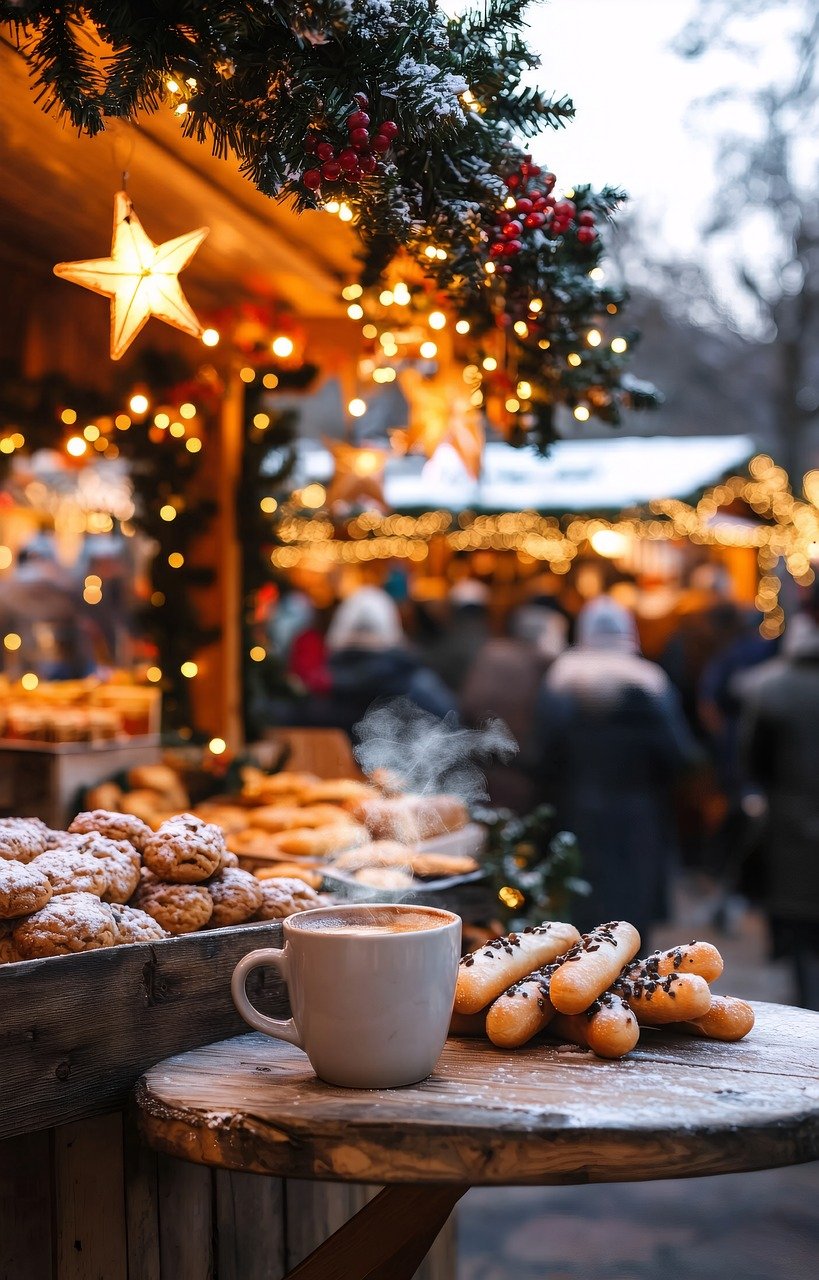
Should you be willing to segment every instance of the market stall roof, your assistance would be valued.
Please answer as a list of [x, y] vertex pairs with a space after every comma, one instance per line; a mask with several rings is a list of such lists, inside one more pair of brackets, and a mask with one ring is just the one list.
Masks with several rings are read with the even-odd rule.
[[[410, 511], [434, 509], [492, 511], [534, 510], [553, 513], [610, 511], [642, 506], [655, 499], [692, 498], [731, 472], [743, 469], [756, 450], [752, 437], [740, 435], [720, 437], [645, 438], [637, 437], [557, 442], [545, 459], [526, 449], [515, 449], [505, 443], [491, 442], [486, 446], [481, 476], [476, 482], [468, 476], [456, 454], [444, 445], [429, 462], [419, 456], [399, 457], [389, 460], [385, 473], [384, 496], [391, 510]], [[326, 481], [332, 473], [332, 458], [324, 449], [311, 442], [300, 443], [299, 482]]]

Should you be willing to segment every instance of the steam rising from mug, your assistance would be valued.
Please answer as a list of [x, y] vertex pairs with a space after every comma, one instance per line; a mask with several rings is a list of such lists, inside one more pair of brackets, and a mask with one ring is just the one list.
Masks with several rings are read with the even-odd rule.
[[380, 769], [395, 775], [403, 790], [416, 794], [450, 793], [459, 796], [468, 806], [487, 801], [485, 776], [480, 766], [496, 761], [507, 762], [517, 753], [518, 745], [505, 723], [499, 719], [490, 719], [478, 730], [460, 728], [455, 714], [449, 714], [442, 720], [418, 707], [406, 697], [374, 703], [353, 730], [356, 743], [353, 754], [367, 776]]

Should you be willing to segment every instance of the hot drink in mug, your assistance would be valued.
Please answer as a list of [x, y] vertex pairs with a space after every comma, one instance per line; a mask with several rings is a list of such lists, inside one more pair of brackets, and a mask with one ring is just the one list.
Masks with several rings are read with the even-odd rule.
[[[414, 1084], [432, 1073], [445, 1042], [451, 1014], [460, 953], [461, 918], [447, 911], [424, 907], [370, 904], [323, 908], [299, 913], [283, 920], [284, 948], [253, 951], [238, 963], [232, 979], [232, 995], [238, 1011], [253, 1028], [303, 1048], [318, 1076], [330, 1083], [352, 1088], [380, 1088]], [[244, 989], [248, 972], [263, 965], [277, 969], [288, 987], [292, 1016], [289, 1020], [273, 1019], [253, 1008]]]

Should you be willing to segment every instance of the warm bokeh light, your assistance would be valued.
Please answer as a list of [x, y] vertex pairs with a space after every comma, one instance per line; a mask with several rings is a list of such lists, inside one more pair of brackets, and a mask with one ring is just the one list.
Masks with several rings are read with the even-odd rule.
[[72, 436], [66, 443], [66, 451], [70, 456], [78, 458], [83, 456], [87, 451], [88, 446], [86, 440], [79, 436]]
[[278, 509], [278, 501], [273, 496], [264, 496], [260, 502], [260, 509], [267, 514], [272, 514]]
[[158, 412], [154, 418], [154, 425], [161, 430], [167, 429], [171, 420], [169, 415], [164, 412]]
[[437, 354], [438, 350], [437, 346], [434, 342], [428, 341], [420, 344], [420, 355], [425, 359], [433, 359]]
[[131, 419], [127, 414], [121, 413], [116, 416], [114, 420], [116, 428], [123, 431], [128, 430], [131, 425]]
[[184, 565], [184, 555], [179, 552], [171, 552], [168, 557], [168, 563], [171, 568], [178, 569]]
[[266, 413], [260, 412], [253, 416], [253, 426], [260, 430], [266, 430], [270, 425], [270, 416]]
[[13, 556], [10, 548], [4, 545], [0, 545], [0, 570], [10, 567], [13, 559]]
[[220, 334], [215, 328], [206, 328], [201, 335], [201, 340], [204, 345], [211, 348], [217, 346], [220, 340]]
[[188, 439], [185, 446], [188, 452], [196, 454], [202, 450], [202, 441], [199, 439], [194, 437]]
[[577, 405], [573, 411], [573, 415], [577, 421], [585, 422], [589, 420], [590, 416], [590, 411], [586, 405]]
[[171, 423], [169, 430], [170, 435], [176, 438], [180, 438], [185, 435], [186, 429], [183, 423], [179, 421], [176, 421]]
[[599, 346], [602, 340], [602, 336], [598, 329], [592, 329], [587, 333], [586, 338], [587, 344], [592, 347], [596, 347]]
[[176, 518], [177, 514], [177, 510], [172, 504], [164, 504], [160, 509], [159, 513], [160, 517], [163, 521], [170, 522]]
[[440, 330], [444, 328], [446, 324], [446, 315], [440, 311], [434, 311], [429, 314], [428, 319], [429, 326], [435, 330]]
[[411, 298], [410, 290], [404, 282], [398, 282], [393, 289], [393, 299], [394, 303], [400, 306], [404, 306], [409, 305]]
[[151, 605], [155, 607], [161, 607], [165, 602], [165, 596], [163, 592], [159, 591], [155, 591], [151, 594], [150, 601]]
[[462, 335], [468, 333], [470, 330], [470, 324], [468, 320], [462, 319], [456, 322], [455, 328], [457, 333]]
[[361, 417], [367, 412], [367, 406], [365, 401], [360, 398], [354, 398], [349, 402], [347, 407], [350, 415], [354, 417]]
[[342, 289], [342, 298], [346, 301], [353, 301], [361, 296], [363, 292], [363, 288], [359, 283], [354, 283], [346, 286]]
[[289, 358], [293, 354], [295, 347], [293, 340], [289, 337], [285, 335], [279, 335], [272, 341], [271, 348], [273, 354], [280, 358], [284, 359]]
[[391, 290], [385, 289], [379, 295], [379, 300], [380, 304], [387, 307], [393, 304], [394, 296]]
[[132, 413], [136, 415], [142, 415], [146, 413], [149, 407], [149, 399], [142, 393], [136, 393], [131, 396], [129, 403], [129, 407]]
[[11, 632], [4, 636], [4, 647], [11, 652], [18, 650], [21, 646], [22, 640], [19, 634]]
[[77, 412], [71, 408], [66, 408], [61, 413], [60, 417], [63, 424], [70, 426], [75, 424], [77, 420]]
[[312, 509], [318, 509], [325, 503], [326, 493], [324, 486], [318, 483], [310, 483], [301, 492], [301, 502], [303, 506]]
[[615, 559], [622, 557], [630, 548], [630, 539], [624, 534], [613, 529], [599, 529], [594, 532], [590, 539], [590, 545], [596, 553], [606, 558]]
[[364, 315], [364, 311], [360, 304], [356, 303], [352, 303], [347, 309], [347, 314], [350, 319], [354, 320], [358, 320], [362, 319]]
[[491, 372], [497, 370], [497, 361], [494, 357], [488, 356], [483, 359], [482, 364], [484, 370]]
[[23, 688], [28, 691], [33, 691], [39, 686], [39, 678], [35, 673], [27, 672], [21, 678], [21, 684]]
[[186, 661], [181, 664], [180, 669], [181, 674], [186, 678], [194, 678], [198, 673], [199, 669], [197, 663], [193, 661]]
[[628, 344], [625, 338], [619, 337], [613, 339], [610, 345], [613, 352], [617, 354], [623, 354], [628, 348]]
[[213, 737], [208, 744], [209, 751], [214, 755], [223, 755], [227, 748], [227, 745], [224, 739], [220, 737]]
[[527, 381], [520, 381], [517, 385], [517, 393], [520, 398], [525, 400], [531, 398], [532, 392], [531, 384]]
[[370, 340], [375, 339], [378, 335], [377, 326], [371, 323], [368, 323], [363, 326], [362, 333], [364, 337]]
[[162, 678], [162, 670], [157, 666], [149, 666], [146, 672], [146, 677], [149, 682], [154, 683], [160, 682]]
[[249, 366], [245, 366], [239, 371], [239, 376], [242, 381], [249, 384], [255, 380], [256, 374], [254, 369]]
[[264, 661], [267, 655], [266, 651], [261, 645], [257, 645], [250, 648], [249, 655], [251, 660], [258, 663]]
[[179, 412], [180, 416], [184, 419], [191, 419], [195, 417], [197, 412], [196, 406], [190, 402], [186, 402], [180, 405]]
[[269, 372], [264, 375], [262, 381], [265, 388], [269, 390], [275, 389], [279, 383], [279, 379], [276, 374]]
[[573, 367], [579, 367], [582, 363], [582, 358], [578, 353], [572, 352], [567, 355], [567, 363]]

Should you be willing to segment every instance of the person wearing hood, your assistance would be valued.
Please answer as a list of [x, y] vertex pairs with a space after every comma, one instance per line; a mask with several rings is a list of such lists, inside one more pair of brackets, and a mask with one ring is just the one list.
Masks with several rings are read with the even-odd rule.
[[441, 718], [456, 709], [454, 696], [435, 673], [425, 667], [407, 645], [396, 604], [386, 592], [376, 587], [361, 587], [339, 605], [327, 633], [329, 692], [315, 707], [315, 723], [342, 728], [349, 733], [375, 700], [405, 696], [421, 709]]
[[532, 758], [538, 783], [556, 807], [559, 825], [576, 834], [592, 895], [577, 902], [574, 922], [584, 931], [603, 920], [625, 918], [634, 923], [646, 942], [649, 925], [665, 917], [675, 832], [670, 791], [675, 778], [698, 761], [698, 750], [684, 718], [677, 693], [660, 667], [641, 657], [634, 615], [605, 595], [584, 606], [578, 617], [576, 646], [556, 658], [546, 675], [536, 706]]
[[768, 806], [766, 834], [762, 847], [762, 901], [770, 920], [775, 954], [789, 956], [794, 967], [799, 1002], [803, 1007], [819, 1010], [819, 791], [816, 780], [816, 763], [819, 758], [819, 589], [814, 588], [811, 598], [791, 622], [778, 656], [745, 675], [738, 689], [743, 703], [740, 733], [742, 759], [748, 778], [766, 795]]

